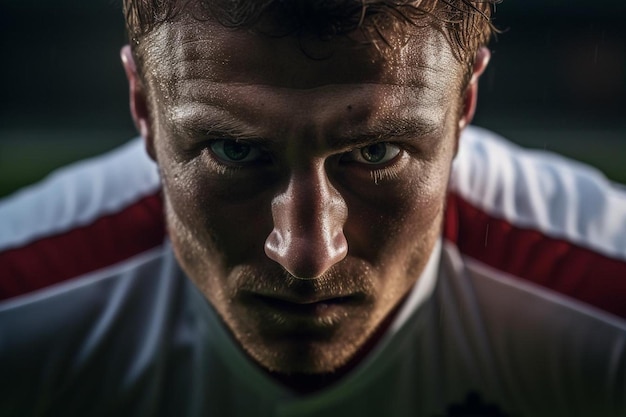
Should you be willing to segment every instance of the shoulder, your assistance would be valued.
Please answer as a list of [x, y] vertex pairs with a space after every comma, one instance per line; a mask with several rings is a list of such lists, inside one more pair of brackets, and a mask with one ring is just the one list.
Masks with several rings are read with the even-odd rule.
[[[446, 214], [445, 237], [466, 256], [498, 270], [622, 317], [626, 314], [626, 193], [593, 169], [546, 152], [524, 150], [483, 129], [469, 128], [464, 132], [453, 168]], [[104, 156], [76, 164], [55, 173], [42, 182], [0, 202], [0, 300], [31, 292], [114, 265], [161, 244], [166, 237], [158, 170], [146, 154], [140, 141], [135, 140], [127, 145]]]
[[0, 300], [27, 293], [115, 264], [161, 244], [165, 236], [160, 196], [160, 183], [156, 167], [146, 154], [140, 140], [135, 140], [107, 154], [69, 166], [57, 171], [41, 182], [0, 201], [0, 268], [3, 272], [0, 282]]
[[[172, 381], [181, 371], [190, 374], [196, 362], [187, 353], [201, 350], [206, 342], [205, 320], [209, 312], [204, 301], [179, 269], [169, 245], [165, 244], [130, 258], [115, 265], [41, 291], [15, 297], [0, 304], [0, 361], [4, 377], [0, 379], [1, 401], [5, 412], [31, 416], [27, 410], [43, 410], [50, 415], [92, 415], [95, 411], [110, 410], [112, 415], [117, 407], [143, 407], [147, 404], [159, 404], [159, 399], [154, 397], [154, 381], [163, 376], [163, 386], [174, 393], [178, 389]], [[175, 362], [178, 367], [172, 368], [173, 359], [183, 357]]]
[[626, 317], [626, 192], [624, 188], [609, 181], [595, 169], [548, 152], [523, 149], [486, 130], [471, 127], [462, 135], [460, 150], [453, 167], [446, 219], [446, 238], [455, 244], [464, 255], [495, 269], [619, 316]]
[[[77, 328], [89, 329], [89, 325], [83, 327], [80, 323], [94, 321], [95, 317], [111, 308], [118, 310], [130, 307], [127, 303], [135, 304], [135, 299], [148, 301], [162, 285], [170, 285], [179, 277], [170, 273], [175, 270], [175, 264], [169, 255], [167, 246], [162, 245], [125, 260], [115, 265], [82, 276], [82, 279], [65, 282], [42, 292], [33, 292], [14, 297], [0, 304], [0, 327], [8, 338], [16, 340], [31, 337], [39, 338], [54, 337], [45, 329], [49, 327], [56, 331], [62, 329], [74, 332]], [[108, 311], [110, 320], [120, 312]], [[137, 294], [143, 294], [142, 298], [138, 298]]]
[[445, 243], [442, 258], [442, 271], [436, 296], [440, 306], [440, 325], [448, 338], [447, 343], [452, 344], [465, 360], [470, 360], [471, 369], [478, 369], [483, 382], [478, 385], [488, 397], [500, 399], [502, 404], [522, 415], [623, 415], [623, 381], [626, 376], [626, 323], [618, 317], [555, 291], [546, 291], [545, 288], [498, 270], [459, 252], [455, 245]]

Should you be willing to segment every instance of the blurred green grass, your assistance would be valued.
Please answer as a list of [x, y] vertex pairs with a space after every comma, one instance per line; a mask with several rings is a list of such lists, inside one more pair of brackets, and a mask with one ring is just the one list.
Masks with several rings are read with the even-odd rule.
[[59, 132], [42, 131], [38, 132], [22, 132], [16, 131], [0, 133], [0, 173], [0, 199], [24, 187], [42, 180], [50, 173], [59, 168], [74, 162], [101, 154], [118, 146], [131, 139], [134, 135], [133, 131], [121, 130], [120, 131], [98, 132], [87, 131]]

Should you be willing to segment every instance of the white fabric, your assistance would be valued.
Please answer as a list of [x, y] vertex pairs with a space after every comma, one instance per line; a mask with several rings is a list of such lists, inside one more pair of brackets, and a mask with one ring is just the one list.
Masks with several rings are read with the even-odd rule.
[[[302, 397], [273, 381], [253, 364], [231, 338], [210, 305], [181, 272], [168, 244], [89, 275], [0, 303], [0, 414], [21, 416], [262, 416], [454, 416], [456, 405], [468, 415], [495, 415], [495, 407], [504, 415], [524, 417], [626, 416], [626, 327], [624, 321], [520, 281], [465, 257], [453, 244], [443, 242], [433, 254], [425, 272], [383, 339], [363, 362], [341, 381], [317, 394]], [[532, 228], [624, 260], [626, 246], [625, 196], [594, 171], [551, 155], [522, 150], [481, 129], [471, 128], [464, 134], [452, 177], [451, 189], [490, 214], [503, 218], [515, 225]], [[66, 231], [118, 210], [159, 189], [158, 173], [137, 140], [116, 152], [55, 174], [51, 178], [0, 203], [0, 250], [17, 247], [38, 238]]]
[[61, 233], [92, 222], [100, 217], [115, 212], [147, 195], [154, 193], [161, 186], [156, 166], [148, 157], [140, 140], [135, 140], [105, 155], [77, 163], [57, 171], [40, 183], [30, 186], [7, 198], [0, 201], [0, 251], [22, 246], [40, 238]]
[[563, 239], [611, 257], [626, 260], [626, 189], [612, 184], [597, 170], [549, 152], [527, 150], [517, 146], [484, 129], [473, 127], [466, 129], [461, 139], [459, 152], [453, 166], [451, 188], [465, 199], [493, 216], [504, 219], [516, 226], [533, 229], [555, 238]]
[[444, 244], [435, 289], [423, 303], [405, 305], [390, 333], [352, 373], [323, 391], [302, 397], [271, 379], [250, 361], [233, 340], [205, 299], [182, 274], [168, 245], [140, 256], [110, 269], [43, 293], [30, 295], [0, 306], [0, 364], [4, 374], [0, 381], [0, 402], [6, 415], [37, 416], [222, 416], [340, 417], [351, 416], [450, 416], [451, 407], [465, 407], [466, 415], [620, 417], [626, 414], [626, 324], [608, 317], [604, 317], [552, 296], [535, 287], [522, 285], [498, 272], [468, 263], [452, 244]]

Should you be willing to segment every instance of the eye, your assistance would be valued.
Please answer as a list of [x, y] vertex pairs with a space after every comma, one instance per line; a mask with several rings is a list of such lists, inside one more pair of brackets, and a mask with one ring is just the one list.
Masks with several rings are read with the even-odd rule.
[[370, 165], [378, 165], [386, 163], [396, 157], [400, 152], [400, 148], [391, 144], [382, 142], [384, 143], [378, 143], [355, 149], [345, 154], [343, 158], [344, 160], [353, 161]]
[[225, 162], [236, 163], [246, 163], [258, 161], [262, 158], [263, 154], [262, 150], [255, 146], [248, 143], [232, 140], [215, 140], [210, 145], [211, 150], [217, 158]]

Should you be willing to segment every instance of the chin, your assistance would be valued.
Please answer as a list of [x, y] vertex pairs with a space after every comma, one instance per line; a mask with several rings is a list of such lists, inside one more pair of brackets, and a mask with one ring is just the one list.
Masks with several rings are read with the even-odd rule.
[[262, 368], [271, 373], [286, 375], [318, 375], [335, 373], [346, 366], [359, 350], [351, 344], [347, 345], [340, 340], [333, 343], [302, 340], [281, 341], [270, 345], [243, 347], [247, 352]]
[[263, 369], [273, 374], [281, 375], [285, 378], [289, 377], [300, 378], [307, 376], [317, 376], [326, 380], [330, 374], [339, 377], [345, 374], [364, 358], [377, 343], [387, 326], [389, 319], [379, 320], [365, 314], [354, 320], [348, 320], [342, 323], [333, 331], [327, 332], [314, 328], [308, 332], [303, 330], [280, 334], [273, 332], [266, 334], [255, 332], [235, 332], [234, 336], [249, 356]]
[[355, 344], [347, 344], [343, 341], [332, 343], [308, 342], [304, 340], [294, 340], [289, 344], [284, 343], [278, 344], [273, 342], [272, 347], [265, 345], [261, 349], [259, 343], [250, 350], [250, 346], [244, 348], [260, 368], [277, 381], [292, 390], [301, 394], [309, 394], [326, 388], [342, 378], [358, 365], [366, 354], [370, 351], [377, 338], [370, 335], [370, 337], [364, 337]]

